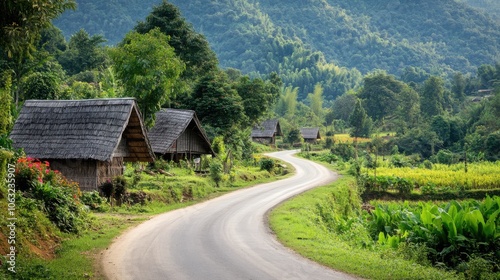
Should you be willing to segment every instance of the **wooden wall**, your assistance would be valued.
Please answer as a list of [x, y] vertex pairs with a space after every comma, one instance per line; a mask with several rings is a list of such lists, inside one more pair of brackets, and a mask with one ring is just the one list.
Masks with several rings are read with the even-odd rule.
[[52, 160], [48, 159], [53, 170], [58, 170], [67, 178], [73, 181], [78, 182], [81, 191], [86, 191], [97, 190], [97, 168], [96, 170], [97, 162], [94, 160], [70, 159], [60, 159]]

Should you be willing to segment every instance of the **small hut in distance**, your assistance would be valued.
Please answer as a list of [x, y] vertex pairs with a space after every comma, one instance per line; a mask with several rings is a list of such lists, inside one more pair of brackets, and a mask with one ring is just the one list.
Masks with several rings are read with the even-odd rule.
[[304, 140], [304, 142], [311, 143], [315, 143], [316, 141], [321, 139], [321, 138], [318, 126], [313, 128], [300, 128], [300, 130], [302, 137]]
[[150, 139], [152, 148], [155, 154], [167, 160], [177, 161], [181, 159], [186, 159], [190, 160], [194, 157], [199, 157], [204, 154], [208, 154], [215, 156], [209, 140], [195, 112], [191, 110], [172, 109], [163, 109], [156, 113], [156, 117], [155, 124], [148, 133], [148, 138]]
[[97, 190], [99, 185], [123, 173], [123, 163], [136, 161], [147, 162], [152, 162], [154, 158], [141, 117], [135, 99], [131, 98], [116, 98], [114, 99], [67, 100], [29, 100], [25, 102], [18, 118], [10, 135], [14, 148], [23, 148], [27, 156], [50, 162], [52, 168], [58, 170], [66, 177], [79, 183], [80, 189], [86, 191]]
[[275, 144], [276, 136], [283, 136], [279, 122], [277, 119], [272, 119], [261, 122], [262, 123], [254, 127], [251, 134], [252, 141], [257, 142], [263, 144]]

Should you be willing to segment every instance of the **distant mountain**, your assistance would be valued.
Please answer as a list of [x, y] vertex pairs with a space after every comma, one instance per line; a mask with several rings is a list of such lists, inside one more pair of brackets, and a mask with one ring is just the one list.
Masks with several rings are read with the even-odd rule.
[[[500, 58], [500, 23], [479, 10], [457, 0], [428, 0], [410, 1], [388, 0], [191, 0], [171, 0], [197, 31], [205, 35], [218, 56], [221, 66], [240, 69], [245, 73], [268, 73], [274, 70], [281, 75], [286, 83], [300, 87], [299, 97], [303, 99], [313, 89], [315, 82], [321, 82], [325, 88], [325, 96], [330, 99], [359, 84], [362, 74], [380, 68], [397, 75], [401, 74], [407, 66], [417, 67], [431, 73], [474, 72], [480, 64], [491, 64]], [[108, 1], [86, 0], [77, 0], [79, 7], [77, 11], [64, 13], [55, 23], [68, 36], [83, 27], [91, 34], [101, 33], [108, 39], [110, 44], [115, 44], [134, 26], [136, 21], [143, 20], [157, 1], [119, 0]]]

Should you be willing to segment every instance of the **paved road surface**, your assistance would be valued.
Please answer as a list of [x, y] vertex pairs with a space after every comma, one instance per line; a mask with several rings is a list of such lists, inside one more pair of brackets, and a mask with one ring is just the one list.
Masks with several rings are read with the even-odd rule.
[[265, 222], [266, 212], [279, 203], [310, 188], [321, 185], [336, 179], [336, 175], [320, 165], [292, 156], [295, 151], [282, 151], [269, 155], [288, 162], [296, 168], [296, 175], [287, 179], [236, 191], [206, 202], [160, 215], [142, 224], [120, 236], [106, 252], [103, 258], [103, 266], [107, 277], [114, 280], [133, 279], [170, 279], [181, 280], [188, 279], [203, 280], [207, 279], [224, 280], [253, 279], [257, 280], [272, 279], [356, 279], [348, 275], [328, 269], [301, 257], [283, 246], [276, 240]]

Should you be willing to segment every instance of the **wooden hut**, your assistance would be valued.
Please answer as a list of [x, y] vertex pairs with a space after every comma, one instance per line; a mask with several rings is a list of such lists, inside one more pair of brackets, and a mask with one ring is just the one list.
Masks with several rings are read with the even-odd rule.
[[181, 159], [186, 159], [190, 160], [201, 155], [206, 154], [215, 155], [208, 138], [195, 112], [191, 110], [169, 109], [163, 109], [156, 113], [156, 119], [154, 127], [148, 133], [152, 148], [155, 154], [165, 159], [177, 161]]
[[265, 121], [258, 125], [253, 128], [251, 135], [252, 141], [264, 144], [274, 144], [277, 136], [283, 136], [278, 119], [271, 119]]
[[152, 162], [154, 158], [136, 101], [132, 98], [113, 99], [69, 100], [28, 100], [24, 104], [10, 136], [15, 148], [23, 148], [27, 156], [50, 162], [52, 168], [58, 170], [68, 178], [79, 183], [81, 190], [96, 190], [98, 186], [118, 175], [123, 175], [123, 162], [131, 161]]
[[315, 143], [316, 141], [321, 139], [319, 128], [315, 127], [313, 128], [300, 128], [301, 135], [305, 142], [310, 143]]

